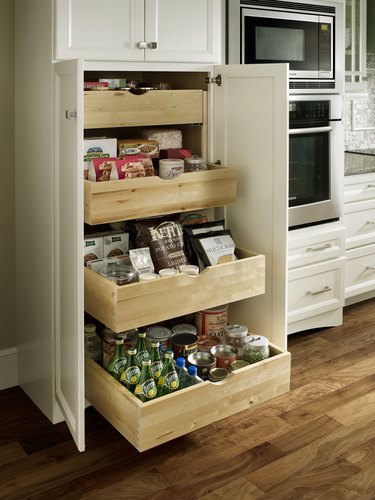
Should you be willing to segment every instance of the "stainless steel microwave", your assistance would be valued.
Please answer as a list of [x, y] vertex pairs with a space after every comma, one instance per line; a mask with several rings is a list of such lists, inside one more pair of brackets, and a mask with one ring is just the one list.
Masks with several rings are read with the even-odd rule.
[[226, 23], [227, 21], [226, 42], [227, 64], [289, 63], [289, 88], [297, 90], [320, 90], [326, 92], [342, 92], [344, 64], [343, 57], [343, 5], [334, 1], [330, 2], [315, 0], [305, 3], [300, 0], [287, 1], [277, 0], [227, 0]]

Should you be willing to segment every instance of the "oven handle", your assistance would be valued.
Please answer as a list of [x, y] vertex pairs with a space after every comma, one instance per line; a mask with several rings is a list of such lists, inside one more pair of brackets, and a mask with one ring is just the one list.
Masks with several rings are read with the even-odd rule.
[[289, 129], [289, 135], [293, 135], [304, 134], [308, 133], [309, 134], [319, 133], [326, 132], [331, 132], [333, 127], [329, 126], [325, 126], [323, 127], [304, 128], [296, 129]]

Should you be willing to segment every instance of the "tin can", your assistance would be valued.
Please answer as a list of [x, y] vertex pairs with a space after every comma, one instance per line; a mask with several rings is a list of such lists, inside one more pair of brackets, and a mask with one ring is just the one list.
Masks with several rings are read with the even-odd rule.
[[212, 347], [213, 347], [220, 343], [220, 339], [218, 337], [212, 336], [207, 336], [203, 335], [198, 337], [198, 351], [209, 352], [211, 352]]
[[220, 368], [216, 367], [216, 368], [211, 369], [208, 375], [208, 379], [212, 382], [220, 382], [226, 378], [230, 373], [226, 368]]
[[168, 158], [159, 160], [159, 176], [163, 179], [171, 179], [179, 175], [184, 172], [184, 160], [180, 159], [174, 159]]
[[234, 346], [230, 345], [223, 344], [219, 344], [212, 348], [211, 352], [216, 358], [216, 366], [220, 368], [228, 368], [232, 362], [237, 359], [238, 351]]
[[249, 364], [247, 361], [241, 360], [234, 360], [230, 365], [230, 371], [234, 371], [245, 367], [250, 365]]
[[171, 335], [170, 340], [171, 346], [173, 350], [175, 359], [181, 357], [188, 358], [189, 355], [197, 351], [198, 341], [198, 336], [192, 333], [175, 333]]
[[197, 367], [197, 372], [198, 376], [205, 380], [208, 378], [208, 374], [210, 370], [216, 366], [216, 358], [209, 352], [199, 351], [189, 355], [187, 359], [189, 364], [193, 365]]
[[162, 326], [157, 325], [146, 328], [146, 341], [149, 348], [152, 342], [159, 342], [163, 347], [165, 349], [170, 347], [170, 338], [172, 334], [171, 330], [169, 328]]
[[220, 337], [224, 336], [225, 330], [225, 326], [227, 325], [228, 309], [228, 305], [221, 305], [223, 306], [216, 307], [201, 311], [197, 312], [195, 316], [195, 322], [199, 335], [214, 335]]
[[197, 335], [197, 330], [195, 326], [187, 323], [181, 323], [174, 325], [171, 329], [173, 334], [181, 333], [190, 333], [196, 335]]

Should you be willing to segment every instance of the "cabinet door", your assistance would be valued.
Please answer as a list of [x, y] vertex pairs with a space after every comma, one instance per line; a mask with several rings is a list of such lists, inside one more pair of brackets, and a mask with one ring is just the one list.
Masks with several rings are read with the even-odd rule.
[[84, 322], [83, 251], [83, 187], [82, 162], [83, 140], [82, 136], [83, 124], [83, 99], [82, 95], [83, 77], [82, 60], [57, 63], [55, 71], [55, 201], [55, 284], [56, 292], [55, 307], [56, 397], [79, 450], [84, 451], [84, 345], [83, 326]]
[[214, 117], [213, 152], [212, 161], [220, 160], [222, 164], [235, 167], [237, 171], [238, 190], [236, 203], [227, 207], [226, 214], [227, 225], [231, 230], [238, 247], [248, 248], [258, 253], [266, 255], [266, 294], [230, 305], [231, 321], [247, 325], [251, 330], [266, 335], [275, 343], [284, 348], [286, 344], [287, 231], [288, 187], [288, 74], [286, 64], [263, 65], [220, 66], [215, 68], [215, 75], [221, 74], [221, 85], [213, 84], [214, 102]]
[[144, 40], [144, 0], [81, 0], [77, 1], [67, 0], [56, 0], [55, 25], [55, 58], [59, 60], [64, 59], [83, 58], [89, 60], [111, 60], [144, 61], [144, 50], [137, 47], [138, 43]]
[[[145, 0], [145, 38], [147, 46], [144, 60], [151, 61], [182, 62], [201, 62], [216, 63], [220, 62], [221, 26], [221, 0]], [[152, 42], [155, 48], [150, 48]]]

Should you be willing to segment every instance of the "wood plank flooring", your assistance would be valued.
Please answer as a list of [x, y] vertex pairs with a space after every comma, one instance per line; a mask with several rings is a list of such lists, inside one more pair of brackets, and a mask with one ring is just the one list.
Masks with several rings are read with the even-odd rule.
[[64, 422], [53, 427], [18, 386], [0, 392], [0, 499], [11, 499], [156, 499], [254, 499], [375, 500], [375, 299], [345, 308], [343, 326], [296, 334], [289, 337], [289, 350], [292, 355], [292, 387], [289, 393], [149, 451], [140, 454], [92, 408], [86, 409], [86, 452], [78, 453]]

